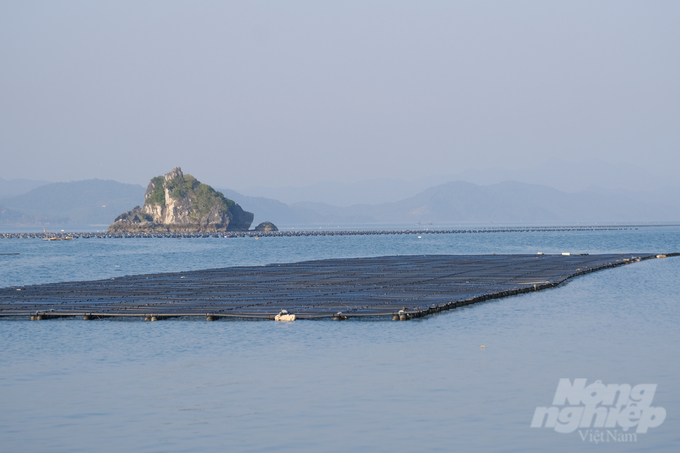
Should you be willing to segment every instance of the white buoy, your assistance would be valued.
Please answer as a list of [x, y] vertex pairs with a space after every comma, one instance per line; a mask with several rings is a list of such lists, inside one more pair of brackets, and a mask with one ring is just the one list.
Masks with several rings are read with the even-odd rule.
[[405, 321], [409, 319], [410, 318], [408, 314], [403, 310], [399, 310], [398, 314], [400, 322], [401, 321]]
[[282, 311], [274, 317], [275, 321], [295, 321], [297, 315], [293, 314], [288, 314], [287, 310], [282, 310]]

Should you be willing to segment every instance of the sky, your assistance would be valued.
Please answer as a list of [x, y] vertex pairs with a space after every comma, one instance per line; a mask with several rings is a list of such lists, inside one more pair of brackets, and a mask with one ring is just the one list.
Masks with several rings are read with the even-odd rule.
[[97, 178], [146, 185], [150, 178], [180, 166], [200, 180], [221, 187], [305, 185], [328, 180], [346, 182], [375, 178], [413, 179], [474, 168], [527, 168], [553, 158], [573, 162], [595, 158], [614, 163], [626, 162], [668, 178], [680, 170], [680, 2], [571, 1], [567, 2], [423, 1], [233, 1], [20, 1], [0, 2], [0, 177], [67, 181]]

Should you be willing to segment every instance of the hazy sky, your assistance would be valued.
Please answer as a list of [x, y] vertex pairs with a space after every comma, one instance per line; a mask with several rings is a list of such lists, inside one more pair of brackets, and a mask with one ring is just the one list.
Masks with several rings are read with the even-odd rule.
[[596, 2], [385, 1], [289, 2], [58, 1], [40, 2], [7, 0], [0, 3], [0, 177], [60, 181], [101, 178], [142, 184], [178, 165], [201, 180], [220, 187], [299, 185], [325, 180], [350, 181], [376, 177], [415, 178], [437, 173], [455, 173], [470, 167], [527, 167], [555, 157], [573, 161], [595, 157], [612, 162], [627, 161], [668, 177], [680, 168], [680, 1]]

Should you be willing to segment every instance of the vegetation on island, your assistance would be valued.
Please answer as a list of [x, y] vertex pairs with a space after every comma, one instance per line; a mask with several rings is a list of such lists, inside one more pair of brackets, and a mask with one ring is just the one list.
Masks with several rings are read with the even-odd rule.
[[166, 188], [172, 199], [179, 200], [186, 197], [191, 201], [191, 207], [194, 212], [190, 214], [193, 217], [204, 217], [214, 206], [226, 212], [235, 205], [235, 202], [227, 198], [221, 193], [214, 190], [211, 186], [201, 183], [191, 175], [187, 174], [181, 176], [177, 176], [171, 179], [166, 182], [163, 176], [158, 176], [152, 179], [153, 191], [146, 201], [147, 204], [158, 204], [162, 206], [166, 205], [165, 192]]
[[165, 202], [164, 176], [158, 176], [151, 179], [154, 188], [152, 194], [147, 198], [146, 203], [151, 204], [158, 204], [164, 207]]

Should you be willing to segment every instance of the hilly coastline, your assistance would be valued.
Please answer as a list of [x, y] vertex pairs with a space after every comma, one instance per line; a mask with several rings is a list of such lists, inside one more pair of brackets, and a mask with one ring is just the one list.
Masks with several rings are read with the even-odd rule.
[[45, 184], [19, 195], [0, 199], [0, 225], [48, 225], [53, 224], [68, 225], [110, 225], [113, 219], [121, 212], [143, 201], [144, 188], [138, 185], [121, 183], [109, 180], [92, 179], [88, 180]]
[[416, 195], [394, 202], [371, 205], [363, 204], [341, 207], [320, 203], [301, 202], [292, 204], [290, 208], [313, 223], [329, 223], [333, 224], [352, 223], [378, 224], [447, 223], [479, 223], [548, 224], [576, 222], [636, 222], [647, 221], [664, 222], [680, 220], [680, 206], [670, 204], [593, 191], [566, 193], [550, 187], [510, 181], [484, 186], [461, 181], [455, 181], [430, 188]]
[[[164, 175], [153, 179], [158, 182], [147, 194], [151, 199], [180, 207], [172, 197], [191, 186], [187, 208], [197, 203], [204, 206], [191, 214], [183, 208], [187, 216], [183, 229], [191, 222], [213, 224], [209, 228], [246, 229], [241, 212], [253, 213], [251, 225], [268, 220], [289, 227], [303, 227], [324, 225], [343, 226], [362, 224], [386, 225], [391, 224], [444, 224], [467, 223], [544, 224], [626, 222], [680, 222], [680, 198], [676, 187], [648, 187], [647, 191], [640, 190], [636, 184], [628, 183], [628, 189], [607, 190], [595, 187], [576, 191], [566, 191], [540, 184], [512, 181], [483, 185], [463, 181], [437, 182], [437, 178], [432, 179], [433, 185], [423, 190], [415, 190], [404, 196], [412, 187], [403, 188], [392, 195], [401, 197], [394, 201], [385, 201], [385, 188], [394, 188], [397, 181], [379, 181], [374, 184], [329, 186], [337, 195], [326, 202], [303, 201], [286, 203], [275, 199], [279, 194], [273, 188], [269, 197], [247, 195], [233, 190], [221, 188], [208, 197], [212, 188], [197, 181], [189, 175], [183, 175], [181, 183], [166, 193]], [[145, 202], [145, 191], [142, 186], [95, 179], [83, 181], [43, 185], [21, 195], [0, 199], [0, 226], [52, 225], [111, 225], [119, 214]], [[162, 203], [155, 207], [138, 207], [128, 212], [137, 215], [139, 222], [131, 222], [126, 228], [137, 229], [151, 227], [167, 232], [167, 226], [140, 224], [164, 209]], [[232, 217], [199, 220], [211, 196], [221, 207], [221, 212], [230, 212]], [[162, 224], [175, 223], [171, 216], [163, 219]], [[344, 198], [345, 202], [339, 205], [331, 202]], [[346, 205], [351, 199], [359, 202]]]

